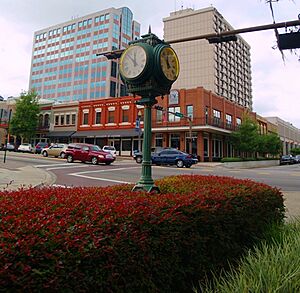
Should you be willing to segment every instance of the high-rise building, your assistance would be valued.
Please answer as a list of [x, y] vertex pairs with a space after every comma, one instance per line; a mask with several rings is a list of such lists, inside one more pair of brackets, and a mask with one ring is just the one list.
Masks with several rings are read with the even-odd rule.
[[[224, 43], [215, 44], [211, 44], [205, 39], [175, 43], [172, 46], [178, 54], [180, 65], [180, 75], [172, 87], [178, 89], [185, 88], [187, 89], [201, 86], [227, 99], [252, 110], [251, 68], [250, 61], [250, 46], [242, 37], [238, 36], [238, 40]], [[172, 12], [169, 17], [164, 18], [164, 39], [166, 42], [213, 33], [219, 33], [224, 31], [233, 30], [233, 28], [214, 7], [210, 7], [198, 10], [186, 9]]]
[[131, 40], [139, 38], [140, 34], [140, 24], [133, 20], [133, 13], [128, 7], [123, 7], [118, 9], [112, 8], [91, 14], [40, 30], [34, 33], [30, 79], [30, 83], [29, 88], [36, 90], [41, 98], [52, 99], [56, 101], [63, 102], [96, 99], [104, 97], [116, 97], [126, 94], [126, 88], [122, 83], [118, 71], [118, 63], [114, 60], [107, 60], [106, 57], [95, 55], [99, 53], [125, 48]]

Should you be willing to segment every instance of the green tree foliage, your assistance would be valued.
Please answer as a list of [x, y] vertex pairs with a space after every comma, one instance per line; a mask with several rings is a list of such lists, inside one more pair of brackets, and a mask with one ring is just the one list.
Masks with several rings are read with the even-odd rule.
[[273, 133], [269, 133], [271, 134], [264, 135], [260, 135], [258, 141], [258, 147], [257, 151], [265, 155], [268, 154], [275, 156], [281, 153], [282, 151], [282, 143], [278, 135]]
[[248, 116], [244, 116], [242, 124], [239, 127], [235, 132], [231, 133], [230, 140], [234, 148], [239, 151], [252, 153], [257, 151], [258, 141], [258, 135], [259, 137], [257, 123]]
[[33, 91], [27, 92], [22, 92], [19, 99], [16, 103], [16, 110], [14, 114], [10, 123], [10, 133], [17, 136], [21, 136], [22, 140], [29, 141], [30, 138], [35, 135], [38, 122], [38, 115], [40, 111], [39, 106], [37, 100], [37, 93]]
[[300, 148], [294, 148], [291, 150], [291, 154], [295, 156], [296, 155], [300, 155]]

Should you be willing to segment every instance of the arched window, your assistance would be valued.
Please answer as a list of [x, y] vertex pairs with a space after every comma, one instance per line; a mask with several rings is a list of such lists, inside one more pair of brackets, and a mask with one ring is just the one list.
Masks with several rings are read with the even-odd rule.
[[50, 119], [49, 114], [45, 114], [44, 119], [44, 126], [45, 128], [49, 128], [50, 124]]

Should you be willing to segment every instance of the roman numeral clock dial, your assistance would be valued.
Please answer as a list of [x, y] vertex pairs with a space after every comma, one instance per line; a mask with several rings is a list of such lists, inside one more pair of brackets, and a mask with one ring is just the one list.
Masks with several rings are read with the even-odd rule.
[[146, 66], [147, 62], [147, 57], [146, 52], [143, 47], [139, 46], [132, 46], [127, 49], [126, 50], [123, 54], [120, 61], [120, 69], [121, 73], [125, 78], [130, 79], [134, 79], [140, 76], [143, 72]]
[[163, 74], [167, 79], [168, 80], [174, 82], [177, 78], [179, 74], [179, 63], [178, 58], [174, 50], [170, 47], [164, 47], [160, 52], [160, 62], [161, 70]]

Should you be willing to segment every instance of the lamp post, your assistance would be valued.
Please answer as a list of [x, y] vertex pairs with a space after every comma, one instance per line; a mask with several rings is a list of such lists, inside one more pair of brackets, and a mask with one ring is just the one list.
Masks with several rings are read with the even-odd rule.
[[161, 40], [149, 30], [149, 34], [143, 35], [141, 39], [130, 42], [128, 48], [123, 51], [120, 60], [120, 74], [130, 93], [141, 96], [141, 98], [136, 104], [144, 106], [144, 121], [143, 144], [143, 151], [142, 174], [140, 179], [132, 190], [137, 191], [142, 190], [148, 192], [160, 192], [158, 187], [154, 185], [152, 177], [151, 158], [151, 142], [152, 138], [151, 123], [152, 118], [151, 115], [152, 106], [157, 103], [156, 97], [163, 96], [169, 93], [172, 85], [179, 75], [179, 63], [177, 55], [170, 45]]
[[3, 162], [5, 163], [6, 161], [7, 147], [9, 136], [9, 130], [11, 117], [12, 109], [11, 110], [10, 108], [9, 113], [7, 128], [7, 132], [5, 141], [5, 145], [4, 158]]
[[141, 152], [141, 121], [142, 113], [140, 109], [137, 114], [137, 119], [139, 124], [138, 131], [138, 151]]

